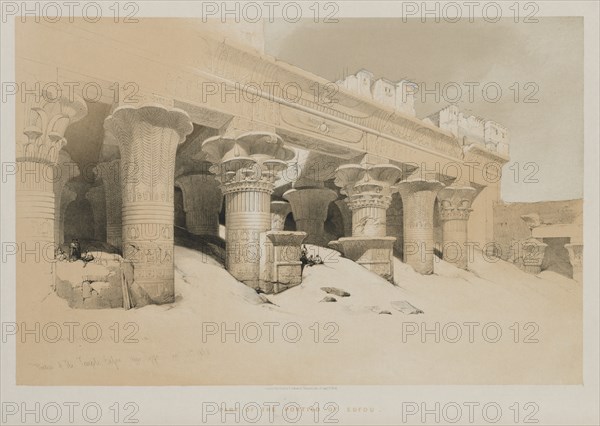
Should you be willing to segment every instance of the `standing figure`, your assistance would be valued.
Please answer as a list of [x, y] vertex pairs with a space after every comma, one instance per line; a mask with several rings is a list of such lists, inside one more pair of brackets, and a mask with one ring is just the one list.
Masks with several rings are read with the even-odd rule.
[[301, 255], [300, 259], [301, 263], [301, 274], [306, 264], [308, 264], [308, 256], [307, 258], [308, 251], [305, 244], [302, 248], [301, 251]]
[[82, 259], [81, 258], [81, 253], [82, 253], [81, 249], [81, 245], [78, 239], [75, 239], [75, 250], [76, 260]]

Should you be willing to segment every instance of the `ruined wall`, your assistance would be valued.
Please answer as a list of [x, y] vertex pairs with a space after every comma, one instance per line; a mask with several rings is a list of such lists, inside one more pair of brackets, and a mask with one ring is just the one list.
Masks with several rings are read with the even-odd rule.
[[[540, 240], [546, 244], [550, 243], [553, 248], [556, 244], [552, 239], [568, 238], [572, 241], [577, 238], [581, 238], [579, 225], [583, 209], [583, 200], [552, 201], [527, 203], [499, 203], [495, 205], [493, 210], [494, 230], [494, 239], [501, 248], [501, 257], [507, 261], [510, 257], [511, 252], [510, 247], [514, 242], [528, 238], [532, 233], [526, 223], [522, 220], [520, 216], [535, 213], [539, 215], [541, 224], [534, 230], [534, 234], [544, 235], [543, 229], [555, 230]], [[567, 256], [566, 251], [551, 249], [547, 255], [556, 257], [561, 265], [565, 265], [563, 257]], [[566, 263], [568, 264], [568, 257]]]

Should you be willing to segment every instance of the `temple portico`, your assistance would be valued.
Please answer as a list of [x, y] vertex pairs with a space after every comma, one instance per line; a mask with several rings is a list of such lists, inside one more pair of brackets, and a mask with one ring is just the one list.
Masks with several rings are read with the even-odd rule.
[[[325, 79], [240, 46], [214, 39], [199, 26], [171, 26], [174, 44], [197, 40], [198, 50], [184, 54], [182, 48], [167, 52], [157, 46], [166, 44], [151, 23], [142, 20], [136, 28], [147, 38], [147, 50], [140, 51], [135, 60], [124, 48], [112, 48], [111, 27], [102, 22], [88, 28], [92, 36], [86, 48], [95, 53], [90, 65], [68, 55], [44, 57], [43, 65], [31, 60], [37, 53], [26, 46], [18, 60], [22, 69], [57, 68], [56, 83], [93, 81], [106, 91], [95, 106], [81, 98], [79, 89], [75, 98], [29, 105], [18, 116], [20, 133], [17, 143], [17, 205], [19, 241], [57, 243], [64, 237], [60, 218], [74, 198], [70, 179], [51, 182], [39, 178], [45, 166], [64, 168], [70, 161], [83, 172], [77, 179], [95, 188], [83, 197], [93, 210], [105, 210], [94, 217], [96, 239], [104, 239], [133, 264], [134, 276], [130, 289], [136, 306], [174, 301], [174, 195], [177, 190], [178, 225], [187, 242], [205, 240], [225, 253], [224, 265], [231, 276], [253, 288], [273, 293], [301, 283], [300, 244], [334, 247], [346, 257], [391, 281], [393, 276], [394, 253], [421, 275], [433, 273], [436, 238], [442, 242], [442, 257], [459, 268], [468, 269], [468, 245], [494, 242], [493, 206], [499, 201], [500, 185], [495, 175], [508, 160], [508, 133], [499, 123], [463, 115], [453, 105], [425, 118], [417, 118], [409, 81], [392, 82], [363, 70], [340, 81], [336, 102], [322, 104], [313, 98], [314, 88], [332, 84]], [[67, 44], [73, 36], [70, 26], [59, 32], [42, 25], [30, 28], [31, 36]], [[132, 99], [115, 99], [107, 94], [113, 82], [134, 81], [144, 91]], [[208, 96], [191, 89], [215, 82], [231, 96]], [[68, 126], [81, 120], [83, 124], [68, 147], [64, 134]], [[298, 99], [286, 100], [281, 88], [290, 82], [297, 84]], [[252, 80], [257, 88], [249, 99], [238, 84]], [[575, 269], [580, 250], [570, 245]], [[119, 63], [120, 67], [105, 67], [96, 72], [96, 64]], [[274, 82], [272, 94], [262, 90], [267, 82]], [[131, 72], [142, 67], [153, 70], [147, 73]], [[93, 176], [84, 172], [91, 165]], [[119, 43], [130, 44], [126, 36]]]

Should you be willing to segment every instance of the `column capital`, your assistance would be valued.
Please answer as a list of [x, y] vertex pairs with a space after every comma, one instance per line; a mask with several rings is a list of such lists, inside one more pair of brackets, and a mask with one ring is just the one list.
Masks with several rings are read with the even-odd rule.
[[288, 215], [291, 211], [291, 204], [285, 201], [275, 200], [270, 202], [271, 210], [271, 231], [283, 231], [285, 226], [285, 220]]
[[291, 207], [295, 215], [295, 219], [301, 218], [312, 219], [320, 219], [325, 220], [327, 213], [327, 208], [315, 210], [313, 207], [316, 205], [323, 205], [328, 206], [330, 202], [331, 202], [338, 198], [336, 192], [328, 188], [303, 188], [301, 189], [290, 189], [283, 194], [283, 198], [287, 200], [291, 203]]
[[567, 250], [569, 255], [569, 259], [572, 266], [572, 278], [576, 281], [583, 282], [583, 243], [579, 242], [571, 243], [563, 245]]
[[223, 193], [246, 191], [250, 190], [266, 192], [271, 192], [276, 179], [279, 173], [287, 168], [287, 162], [294, 157], [294, 153], [291, 149], [284, 147], [282, 139], [277, 134], [270, 132], [252, 131], [233, 137], [216, 136], [206, 139], [202, 145], [202, 149], [207, 155], [207, 160], [214, 164], [209, 170], [215, 174], [217, 179], [221, 182]]
[[470, 214], [472, 210], [471, 207], [472, 202], [476, 194], [476, 189], [469, 186], [453, 186], [451, 185], [440, 189], [437, 194], [439, 209], [439, 213], [441, 221], [456, 220], [468, 220]]
[[532, 237], [526, 239], [519, 242], [520, 253], [520, 257], [524, 270], [529, 273], [538, 274], [541, 270], [542, 263], [544, 258], [547, 245], [541, 241]]
[[[148, 104], [140, 106], [123, 105], [115, 109], [110, 116], [105, 119], [104, 126], [105, 131], [113, 135], [106, 138], [106, 143], [113, 143], [116, 141], [122, 148], [126, 145], [132, 142], [134, 138], [142, 138], [147, 136], [147, 143], [152, 143], [156, 138], [151, 136], [150, 130], [139, 126], [144, 125], [164, 129], [172, 129], [175, 133], [169, 139], [174, 141], [176, 145], [180, 144], [184, 140], [186, 136], [192, 132], [193, 128], [189, 115], [183, 110], [176, 108], [171, 108], [158, 104]], [[165, 143], [165, 135], [161, 135], [160, 142]]]
[[395, 190], [395, 185], [402, 176], [402, 170], [397, 166], [390, 164], [372, 164], [368, 162], [369, 158], [365, 157], [360, 164], [348, 164], [340, 166], [336, 171], [335, 184], [341, 188], [341, 192], [347, 195], [346, 202], [348, 207], [352, 212], [352, 236], [385, 237], [387, 224], [386, 211], [392, 200], [392, 194]]
[[369, 194], [385, 196], [391, 196], [394, 190], [394, 186], [400, 179], [402, 175], [402, 171], [399, 167], [389, 164], [377, 164], [373, 165], [367, 164], [349, 164], [338, 167], [336, 173], [335, 184], [341, 188], [341, 192], [351, 197], [363, 194]]
[[23, 112], [23, 136], [17, 138], [17, 148], [16, 157], [17, 161], [27, 161], [52, 164], [56, 164], [59, 159], [59, 152], [65, 146], [67, 142], [64, 136], [66, 130], [69, 125], [83, 118], [87, 113], [87, 105], [82, 97], [74, 94], [68, 98], [64, 96], [53, 96], [46, 91], [37, 96], [29, 96], [26, 102], [22, 102]]
[[426, 179], [410, 179], [401, 181], [396, 185], [401, 196], [403, 197], [419, 192], [432, 192], [437, 194], [445, 185], [438, 180]]
[[289, 201], [291, 206], [297, 230], [308, 233], [306, 243], [320, 245], [324, 246], [328, 243], [324, 228], [324, 224], [327, 217], [329, 204], [338, 197], [336, 192], [327, 188], [304, 188], [300, 189], [290, 189], [283, 194], [283, 198]]
[[520, 217], [527, 225], [529, 228], [532, 232], [534, 228], [539, 227], [542, 223], [540, 216], [536, 213], [529, 213], [531, 214], [521, 215]]
[[583, 260], [583, 243], [577, 244], [565, 244], [564, 246], [567, 250], [569, 255], [569, 259], [572, 266], [575, 267], [577, 266], [581, 267]]

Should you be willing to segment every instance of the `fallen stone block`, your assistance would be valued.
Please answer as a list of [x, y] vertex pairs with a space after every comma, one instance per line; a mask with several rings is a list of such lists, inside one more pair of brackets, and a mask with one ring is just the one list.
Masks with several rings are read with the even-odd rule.
[[334, 297], [330, 296], [326, 296], [319, 302], [337, 302], [337, 299]]
[[413, 305], [406, 301], [393, 301], [390, 303], [392, 307], [401, 312], [404, 314], [423, 314], [424, 312], [418, 308], [414, 307]]
[[351, 294], [343, 290], [337, 288], [331, 287], [321, 287], [321, 291], [322, 290], [329, 294], [333, 294], [339, 297], [349, 297]]

